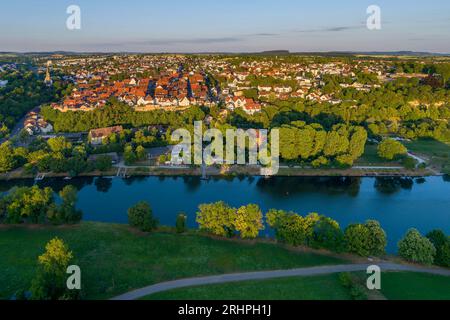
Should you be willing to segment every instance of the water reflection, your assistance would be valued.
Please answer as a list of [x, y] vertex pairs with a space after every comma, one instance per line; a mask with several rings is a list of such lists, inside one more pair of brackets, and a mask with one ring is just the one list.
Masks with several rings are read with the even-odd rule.
[[100, 177], [95, 180], [96, 191], [97, 190], [98, 192], [107, 193], [111, 188], [113, 183], [113, 179], [111, 178]]
[[259, 190], [279, 196], [293, 195], [303, 193], [318, 192], [330, 195], [335, 194], [346, 194], [355, 198], [359, 193], [362, 180], [358, 177], [273, 177], [268, 179], [260, 178], [256, 185]]
[[414, 179], [407, 177], [377, 177], [374, 186], [377, 191], [384, 194], [394, 194], [398, 192], [403, 189], [408, 190], [412, 190], [414, 183]]

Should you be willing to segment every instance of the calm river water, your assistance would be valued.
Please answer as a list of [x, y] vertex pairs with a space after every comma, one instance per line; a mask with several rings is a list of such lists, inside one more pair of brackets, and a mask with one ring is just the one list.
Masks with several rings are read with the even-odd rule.
[[[402, 178], [320, 178], [277, 177], [269, 179], [259, 178], [221, 178], [203, 181], [196, 177], [146, 177], [129, 179], [109, 178], [78, 178], [67, 181], [56, 179], [46, 179], [38, 184], [42, 186], [50, 186], [57, 192], [66, 184], [75, 185], [79, 190], [77, 207], [84, 211], [84, 220], [121, 223], [127, 223], [127, 209], [138, 201], [145, 200], [151, 203], [154, 213], [163, 225], [174, 225], [177, 214], [181, 211], [187, 212], [189, 225], [194, 228], [196, 210], [199, 204], [222, 200], [233, 206], [238, 206], [250, 203], [257, 203], [265, 211], [271, 208], [291, 210], [303, 215], [313, 211], [333, 218], [339, 222], [342, 228], [351, 223], [374, 219], [378, 220], [387, 233], [389, 242], [388, 251], [395, 252], [397, 242], [409, 228], [414, 227], [425, 233], [435, 228], [440, 228], [449, 235], [450, 231], [450, 181], [442, 177], [432, 177], [420, 179]], [[35, 181], [21, 180], [22, 181], [0, 182], [0, 191], [4, 192], [17, 185], [32, 185]], [[271, 235], [270, 230], [264, 230], [262, 236]]]

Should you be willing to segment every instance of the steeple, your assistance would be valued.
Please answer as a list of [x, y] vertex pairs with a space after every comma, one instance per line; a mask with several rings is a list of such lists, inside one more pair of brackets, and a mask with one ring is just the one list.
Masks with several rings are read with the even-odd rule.
[[47, 86], [51, 86], [53, 83], [53, 82], [50, 75], [50, 67], [52, 62], [50, 61], [48, 61], [47, 64], [46, 76], [44, 82]]

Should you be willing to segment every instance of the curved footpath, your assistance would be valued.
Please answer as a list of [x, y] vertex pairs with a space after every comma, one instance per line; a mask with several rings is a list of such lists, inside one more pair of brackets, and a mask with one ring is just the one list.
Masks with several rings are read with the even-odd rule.
[[312, 267], [296, 269], [242, 273], [220, 275], [216, 276], [200, 277], [184, 279], [160, 283], [132, 291], [113, 298], [110, 300], [134, 300], [142, 298], [149, 295], [174, 289], [197, 286], [254, 280], [262, 280], [301, 276], [311, 276], [347, 272], [366, 271], [368, 266], [375, 264], [380, 267], [382, 271], [403, 271], [425, 273], [447, 276], [450, 276], [450, 270], [448, 269], [419, 267], [392, 263], [375, 263], [371, 264], [356, 264]]

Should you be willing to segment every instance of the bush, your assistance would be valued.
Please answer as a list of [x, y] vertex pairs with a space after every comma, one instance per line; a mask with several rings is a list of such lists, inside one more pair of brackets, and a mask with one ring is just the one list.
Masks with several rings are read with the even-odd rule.
[[145, 232], [150, 232], [157, 228], [158, 224], [158, 220], [153, 217], [152, 210], [150, 206], [147, 202], [143, 201], [128, 209], [128, 216], [129, 224], [133, 227], [135, 227]]
[[429, 233], [426, 236], [436, 248], [435, 264], [441, 266], [446, 267], [450, 267], [450, 238], [446, 236], [442, 230], [434, 230]]
[[180, 234], [186, 232], [187, 228], [187, 217], [185, 213], [179, 213], [176, 220], [176, 232]]
[[405, 169], [411, 170], [416, 168], [416, 164], [417, 164], [416, 160], [408, 156], [405, 156], [402, 160], [402, 164]]
[[95, 168], [100, 171], [103, 172], [105, 172], [111, 169], [112, 167], [112, 160], [111, 156], [103, 155], [102, 155], [98, 157], [95, 162]]
[[351, 274], [346, 272], [347, 273], [343, 273], [339, 274], [339, 280], [341, 284], [344, 288], [348, 289], [349, 293], [353, 300], [367, 300], [367, 295], [365, 287], [358, 283], [358, 279]]
[[392, 139], [386, 139], [381, 142], [378, 147], [378, 154], [381, 158], [389, 160], [393, 160], [396, 156], [403, 155], [407, 154], [407, 150], [405, 146], [399, 142]]
[[80, 290], [69, 290], [66, 285], [67, 275], [66, 271], [68, 266], [73, 262], [73, 254], [62, 240], [54, 237], [46, 246], [46, 252], [38, 258], [38, 267], [36, 275], [32, 282], [31, 289], [31, 298], [34, 300], [63, 300], [80, 299]]
[[398, 242], [399, 255], [406, 260], [411, 262], [427, 264], [433, 264], [436, 253], [436, 249], [432, 243], [428, 238], [424, 237], [420, 234], [418, 230], [414, 229], [410, 229], [407, 233], [403, 239]]
[[320, 216], [319, 220], [314, 224], [312, 238], [309, 242], [310, 246], [314, 248], [322, 248], [338, 252], [342, 251], [343, 247], [343, 233], [338, 223], [334, 220], [328, 217]]
[[371, 256], [369, 255], [379, 256], [384, 254], [387, 243], [386, 234], [377, 221], [370, 220], [363, 224], [353, 224], [348, 226], [345, 231], [344, 239], [347, 251], [362, 256]]
[[253, 238], [257, 237], [260, 231], [264, 229], [262, 213], [258, 205], [251, 204], [243, 206], [238, 209], [231, 207], [223, 202], [218, 202], [216, 203], [200, 205], [196, 220], [200, 227], [200, 229], [211, 233], [215, 235], [231, 237], [237, 234], [239, 234], [241, 238]]

